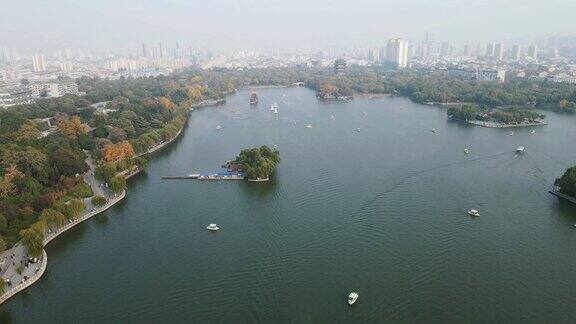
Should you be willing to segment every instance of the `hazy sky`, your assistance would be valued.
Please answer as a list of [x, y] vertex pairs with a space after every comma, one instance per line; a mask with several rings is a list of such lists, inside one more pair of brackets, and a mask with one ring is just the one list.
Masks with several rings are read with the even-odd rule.
[[0, 7], [0, 46], [11, 46], [31, 50], [62, 47], [105, 48], [124, 50], [135, 49], [143, 42], [156, 43], [160, 41], [168, 48], [178, 41], [183, 46], [206, 47], [210, 48], [283, 49], [295, 48], [306, 49], [334, 47], [364, 47], [384, 44], [388, 37], [398, 36], [416, 40], [422, 39], [427, 31], [433, 33], [437, 40], [464, 41], [502, 41], [516, 39], [531, 39], [553, 34], [564, 35], [576, 33], [576, 0], [330, 0], [120, 0], [2, 0]]

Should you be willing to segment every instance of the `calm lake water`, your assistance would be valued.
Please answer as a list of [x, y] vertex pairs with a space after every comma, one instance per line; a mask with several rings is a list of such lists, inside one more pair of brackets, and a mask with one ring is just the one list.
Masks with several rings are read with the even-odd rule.
[[[546, 112], [550, 126], [529, 129], [501, 130], [470, 126], [448, 121], [444, 109], [419, 105], [402, 98], [360, 99], [349, 102], [319, 102], [307, 88], [259, 90], [261, 102], [256, 108], [248, 106], [248, 90], [229, 96], [227, 105], [194, 111], [182, 137], [167, 149], [151, 157], [147, 172], [130, 181], [127, 198], [115, 207], [77, 227], [48, 246], [49, 265], [44, 278], [0, 307], [0, 323], [139, 323], [184, 322], [207, 323], [491, 322], [576, 322], [576, 208], [547, 194], [555, 178], [576, 162], [576, 117]], [[218, 170], [221, 164], [246, 147], [278, 144], [282, 161], [271, 183], [205, 182], [190, 180], [161, 180], [161, 176]], [[357, 291], [361, 297], [352, 308], [346, 302], [349, 291]], [[210, 223], [218, 223], [222, 230], [212, 234], [204, 228]], [[474, 219], [465, 213], [475, 207], [483, 216]], [[268, 107], [277, 100], [280, 113], [275, 117]], [[513, 151], [522, 144], [528, 152], [518, 157]]]

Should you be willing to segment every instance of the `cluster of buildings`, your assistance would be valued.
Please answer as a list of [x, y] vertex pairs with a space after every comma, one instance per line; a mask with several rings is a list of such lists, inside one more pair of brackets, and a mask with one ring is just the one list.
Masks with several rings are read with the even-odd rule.
[[77, 95], [81, 95], [85, 94], [78, 90], [78, 84], [74, 81], [59, 81], [55, 82], [39, 82], [24, 84], [5, 84], [0, 86], [0, 108], [6, 109], [15, 106], [34, 103], [37, 99], [60, 97], [68, 94]]

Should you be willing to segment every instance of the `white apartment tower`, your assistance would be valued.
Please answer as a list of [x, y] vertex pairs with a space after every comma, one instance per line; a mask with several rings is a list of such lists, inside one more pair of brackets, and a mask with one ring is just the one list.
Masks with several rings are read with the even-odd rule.
[[504, 50], [504, 46], [502, 43], [498, 43], [494, 45], [494, 58], [497, 60], [502, 60], [503, 58]]
[[538, 60], [537, 59], [537, 46], [533, 45], [533, 46], [528, 47], [528, 57], [529, 57], [534, 61]]
[[32, 58], [33, 67], [33, 71], [36, 72], [41, 72], [46, 70], [45, 62], [43, 54], [35, 54]]
[[389, 62], [394, 63], [397, 68], [401, 69], [407, 67], [408, 47], [408, 43], [400, 38], [390, 39], [387, 45], [387, 59]]
[[522, 54], [522, 50], [520, 45], [513, 45], [511, 52], [511, 56], [512, 60], [516, 61], [520, 61], [520, 60], [522, 57], [521, 52]]

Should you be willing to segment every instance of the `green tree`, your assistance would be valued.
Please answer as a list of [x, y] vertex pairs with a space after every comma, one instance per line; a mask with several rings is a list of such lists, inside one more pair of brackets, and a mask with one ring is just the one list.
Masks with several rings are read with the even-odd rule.
[[37, 257], [42, 253], [43, 247], [43, 241], [44, 237], [43, 230], [43, 225], [36, 223], [27, 229], [23, 229], [19, 233], [23, 243], [28, 249], [28, 253], [32, 256]]
[[108, 183], [109, 187], [113, 192], [117, 194], [125, 190], [126, 186], [126, 180], [122, 177], [113, 177]]
[[39, 219], [40, 222], [44, 223], [47, 228], [51, 228], [53, 226], [61, 226], [65, 224], [66, 222], [66, 216], [60, 212], [56, 210], [51, 208], [48, 208], [43, 210], [40, 214]]
[[268, 146], [260, 146], [262, 147], [242, 150], [236, 160], [240, 164], [241, 164], [244, 171], [249, 179], [266, 179], [272, 173], [279, 162], [280, 162], [279, 151], [270, 149]]
[[107, 202], [106, 198], [102, 196], [94, 196], [91, 201], [95, 206], [100, 207], [104, 206]]
[[563, 175], [555, 180], [555, 185], [559, 187], [559, 191], [564, 194], [572, 197], [576, 197], [576, 166], [567, 169]]

